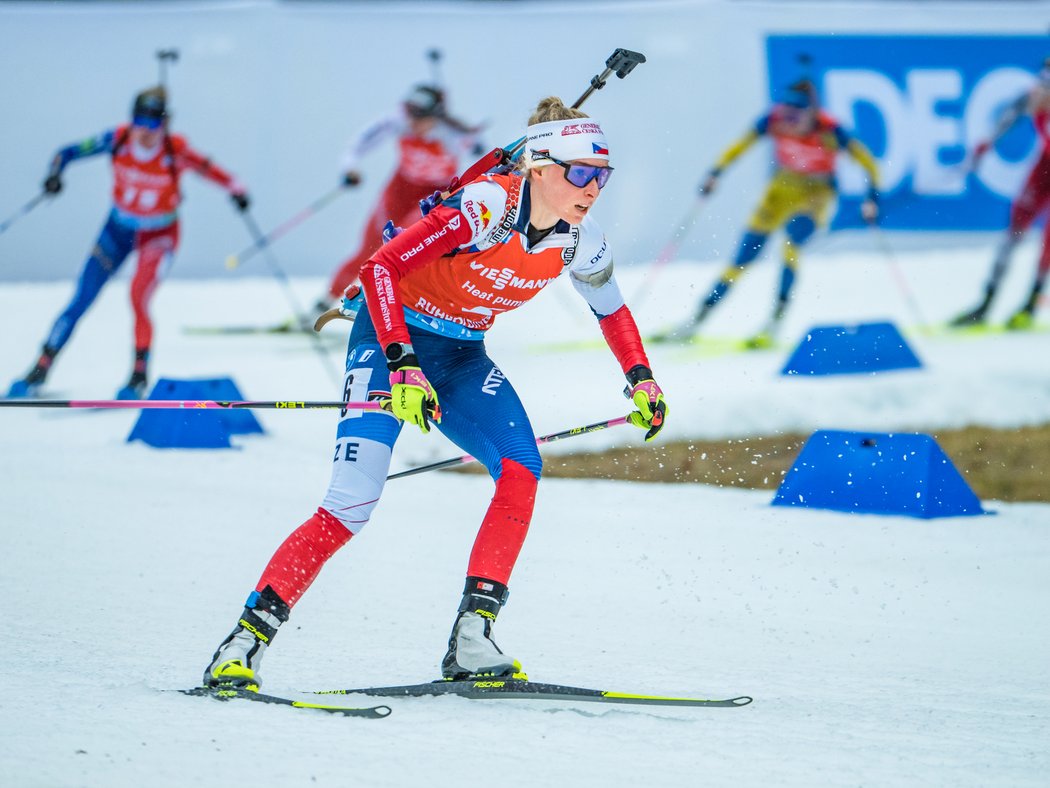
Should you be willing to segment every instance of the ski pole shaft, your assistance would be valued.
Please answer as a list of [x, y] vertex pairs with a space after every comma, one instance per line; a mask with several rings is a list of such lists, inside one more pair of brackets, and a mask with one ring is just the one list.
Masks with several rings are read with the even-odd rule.
[[682, 221], [678, 224], [672, 237], [662, 249], [646, 273], [631, 302], [632, 309], [637, 309], [643, 300], [643, 296], [651, 292], [653, 282], [662, 270], [665, 265], [676, 258], [680, 247], [684, 239], [700, 214], [706, 202], [706, 195], [702, 195], [696, 199]]
[[234, 269], [261, 251], [317, 213], [346, 190], [340, 185], [315, 200], [303, 209], [265, 235], [259, 233], [257, 240], [237, 254], [230, 255], [225, 262], [228, 269]]
[[[593, 92], [604, 87], [608, 78], [615, 72], [616, 76], [621, 79], [625, 78], [637, 65], [646, 62], [645, 56], [640, 53], [624, 49], [618, 47], [606, 61], [606, 68], [599, 74], [592, 78], [588, 87], [572, 105], [572, 109], [579, 109]], [[526, 142], [525, 138], [521, 138], [509, 148], [505, 149], [505, 161], [512, 160], [524, 146]]]
[[884, 234], [878, 226], [872, 223], [871, 228], [875, 234], [876, 240], [889, 266], [891, 274], [909, 309], [920, 327], [926, 327], [927, 323], [915, 297], [898, 263], [894, 253]]
[[47, 193], [42, 191], [30, 200], [11, 216], [0, 224], [0, 235], [4, 232], [18, 220], [34, 209], [37, 205], [45, 199]]
[[614, 72], [621, 79], [625, 78], [636, 65], [647, 62], [645, 56], [640, 53], [618, 48], [613, 53], [606, 61], [606, 68], [598, 75], [592, 78], [589, 86], [573, 105], [573, 108], [578, 109], [594, 91], [604, 87], [609, 76]]
[[[628, 423], [627, 417], [625, 416], [580, 427], [571, 428], [564, 431], [543, 436], [536, 439], [536, 445], [543, 445], [567, 438], [603, 430]], [[460, 457], [452, 458], [446, 460], [393, 474], [386, 477], [390, 480], [463, 464], [467, 464], [477, 460], [471, 455], [465, 455]]]
[[201, 400], [0, 400], [0, 408], [127, 409], [185, 409], [189, 410], [214, 409], [286, 409], [290, 410], [313, 409], [336, 409], [374, 411], [385, 410], [379, 402], [301, 401], [223, 401]]

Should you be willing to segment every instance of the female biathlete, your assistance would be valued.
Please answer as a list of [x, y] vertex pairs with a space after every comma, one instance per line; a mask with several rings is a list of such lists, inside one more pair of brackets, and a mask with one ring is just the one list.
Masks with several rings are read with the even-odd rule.
[[396, 139], [398, 150], [397, 166], [366, 223], [358, 249], [330, 278], [328, 294], [317, 303], [317, 311], [325, 311], [331, 301], [340, 299], [346, 287], [357, 281], [362, 267], [383, 242], [383, 225], [389, 219], [400, 225], [410, 223], [418, 217], [419, 201], [437, 190], [442, 190], [459, 171], [461, 156], [482, 153], [479, 139], [480, 127], [470, 127], [448, 114], [445, 91], [435, 86], [418, 84], [410, 92], [396, 112], [379, 120], [364, 130], [350, 143], [341, 162], [344, 184], [350, 188], [362, 183], [361, 162], [364, 157], [387, 140]]
[[179, 178], [187, 168], [226, 189], [239, 210], [246, 210], [250, 201], [243, 187], [232, 176], [192, 148], [183, 135], [169, 133], [166, 94], [163, 88], [153, 88], [139, 93], [133, 103], [131, 122], [57, 151], [43, 186], [46, 193], [56, 195], [62, 188], [61, 174], [69, 162], [108, 153], [113, 163], [113, 206], [79, 277], [73, 298], [56, 320], [30, 373], [10, 386], [8, 397], [34, 397], [44, 382], [57, 355], [69, 340], [77, 323], [133, 250], [138, 252], [138, 265], [131, 283], [131, 301], [134, 314], [134, 364], [129, 381], [116, 395], [122, 399], [138, 399], [144, 394], [153, 329], [149, 313], [149, 302], [178, 245], [179, 233], [177, 210], [180, 201]]
[[[1050, 208], [1050, 58], [1046, 59], [1034, 86], [1011, 103], [1001, 114], [991, 138], [978, 144], [973, 153], [971, 165], [975, 169], [997, 140], [1025, 116], [1029, 116], [1036, 130], [1040, 152], [1026, 179], [1021, 191], [1011, 204], [1008, 227], [995, 256], [981, 302], [970, 310], [954, 318], [951, 323], [954, 327], [970, 327], [984, 324], [990, 307], [1009, 266], [1014, 250], [1036, 219]], [[1042, 246], [1033, 281], [1026, 300], [1007, 320], [1006, 327], [1012, 330], [1030, 329], [1050, 270], [1050, 221], [1043, 226]]]
[[877, 194], [878, 172], [875, 160], [866, 146], [852, 136], [833, 118], [821, 110], [815, 86], [806, 78], [788, 87], [782, 101], [774, 105], [744, 136], [725, 151], [698, 188], [702, 197], [713, 193], [722, 171], [761, 137], [768, 136], [773, 142], [775, 171], [741, 241], [735, 258], [689, 320], [659, 338], [666, 340], [689, 340], [745, 270], [759, 255], [771, 233], [783, 226], [786, 236], [783, 248], [783, 265], [772, 317], [766, 326], [746, 343], [752, 348], [770, 347], [787, 307], [796, 276], [800, 250], [826, 220], [836, 195], [835, 165], [838, 152], [845, 151], [865, 170], [869, 183], [867, 198], [861, 206], [865, 221], [874, 222], [878, 216]]
[[279, 628], [328, 559], [366, 525], [382, 493], [394, 446], [404, 421], [428, 432], [432, 421], [449, 438], [484, 464], [495, 482], [495, 492], [470, 553], [465, 586], [440, 670], [446, 678], [520, 673], [520, 664], [495, 644], [492, 626], [507, 597], [509, 580], [531, 520], [541, 464], [532, 427], [513, 386], [486, 353], [484, 337], [498, 315], [524, 304], [567, 269], [573, 285], [596, 315], [605, 338], [628, 380], [628, 395], [637, 409], [628, 418], [651, 439], [661, 430], [667, 410], [662, 391], [654, 380], [636, 325], [613, 276], [612, 254], [601, 230], [588, 214], [612, 172], [607, 141], [598, 123], [553, 97], [542, 101], [530, 119], [522, 165], [519, 172], [483, 176], [471, 182], [374, 253], [361, 272], [365, 301], [350, 332], [344, 392], [349, 401], [388, 401], [390, 412], [347, 410], [339, 423], [331, 484], [319, 510], [284, 541], [265, 568], [233, 631], [220, 645], [204, 674], [204, 685], [258, 688], [260, 660]]

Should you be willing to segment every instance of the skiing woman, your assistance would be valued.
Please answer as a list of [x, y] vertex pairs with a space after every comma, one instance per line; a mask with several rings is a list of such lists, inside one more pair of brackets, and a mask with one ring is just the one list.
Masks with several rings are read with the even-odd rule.
[[[1041, 149], [1021, 191], [1011, 204], [1008, 227], [994, 259], [981, 302], [977, 306], [954, 319], [951, 324], [956, 327], [978, 326], [984, 323], [990, 306], [1007, 270], [1014, 250], [1036, 218], [1050, 207], [1050, 58], [1046, 58], [1035, 86], [1016, 99], [1001, 113], [991, 139], [983, 141], [976, 146], [972, 159], [972, 168], [976, 169], [980, 161], [996, 141], [1027, 115], [1033, 123]], [[1007, 319], [1006, 328], [1013, 330], [1024, 330], [1032, 327], [1037, 306], [1050, 270], [1050, 221], [1043, 228], [1042, 247], [1032, 286], [1023, 305]]]
[[128, 383], [116, 395], [122, 399], [140, 399], [145, 389], [153, 329], [148, 310], [151, 297], [178, 244], [179, 230], [177, 210], [180, 201], [179, 176], [188, 168], [226, 189], [238, 208], [243, 211], [249, 205], [248, 195], [232, 176], [191, 148], [183, 136], [169, 133], [165, 90], [157, 87], [142, 92], [134, 99], [131, 122], [57, 151], [43, 186], [46, 193], [56, 195], [62, 190], [61, 172], [69, 162], [105, 153], [111, 156], [113, 169], [113, 205], [100, 234], [80, 274], [74, 296], [53, 325], [35, 365], [25, 378], [13, 382], [8, 397], [34, 397], [51, 369], [55, 356], [66, 345], [77, 323], [133, 250], [138, 252], [138, 265], [131, 283], [131, 300], [134, 313], [134, 366]]
[[329, 301], [340, 298], [346, 287], [358, 279], [362, 267], [383, 241], [382, 231], [386, 220], [391, 219], [397, 224], [408, 224], [418, 218], [418, 202], [436, 190], [443, 190], [459, 170], [460, 156], [480, 153], [479, 128], [470, 127], [448, 115], [444, 90], [432, 85], [418, 85], [412, 89], [397, 112], [376, 122], [363, 131], [350, 144], [342, 160], [344, 184], [352, 187], [361, 183], [360, 159], [388, 139], [396, 139], [398, 147], [397, 169], [385, 187], [368, 221], [357, 252], [345, 261], [331, 278], [328, 295], [317, 304], [320, 311], [327, 309]]
[[835, 168], [837, 154], [844, 150], [865, 170], [869, 183], [868, 195], [861, 208], [865, 221], [874, 222], [878, 215], [877, 193], [878, 171], [875, 160], [867, 148], [820, 108], [816, 88], [809, 79], [802, 79], [789, 86], [782, 101], [776, 104], [739, 140], [726, 150], [699, 187], [700, 195], [712, 194], [722, 171], [761, 137], [769, 136], [773, 143], [776, 169], [742, 239], [734, 261], [727, 267], [710, 293], [701, 303], [691, 319], [661, 338], [673, 340], [688, 340], [748, 266], [758, 257], [770, 234], [780, 227], [784, 228], [783, 266], [773, 315], [765, 328], [747, 342], [751, 348], [769, 347], [786, 309], [795, 279], [800, 250], [823, 223], [836, 195]]
[[347, 410], [339, 423], [331, 483], [320, 509], [285, 540], [267, 564], [233, 632], [221, 643], [203, 677], [207, 686], [233, 685], [258, 689], [260, 659], [279, 628], [325, 562], [367, 523], [383, 489], [393, 446], [405, 421], [428, 433], [433, 421], [445, 435], [484, 464], [495, 482], [495, 493], [475, 539], [466, 570], [466, 583], [441, 668], [444, 678], [520, 673], [520, 663], [500, 650], [493, 639], [493, 624], [507, 597], [507, 586], [531, 519], [541, 464], [531, 425], [513, 386], [487, 356], [484, 339], [496, 316], [526, 303], [566, 268], [574, 286], [599, 319], [600, 328], [628, 380], [627, 393], [637, 410], [628, 417], [652, 439], [662, 427], [666, 411], [663, 393], [654, 380], [635, 322], [613, 277], [612, 255], [601, 230], [588, 214], [612, 172], [606, 138], [597, 123], [553, 97], [542, 101], [530, 119], [520, 172], [482, 176], [455, 193], [374, 253], [362, 271], [364, 301], [349, 338], [344, 395], [350, 401], [388, 401], [390, 412]]

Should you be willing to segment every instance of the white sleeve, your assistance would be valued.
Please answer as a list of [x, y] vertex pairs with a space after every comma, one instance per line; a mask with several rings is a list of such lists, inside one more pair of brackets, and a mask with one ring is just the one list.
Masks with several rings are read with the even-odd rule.
[[349, 143], [340, 160], [340, 171], [344, 173], [359, 169], [361, 159], [369, 152], [386, 140], [403, 134], [405, 130], [405, 124], [403, 118], [399, 115], [395, 114], [386, 117], [374, 123], [362, 131]]
[[488, 180], [479, 180], [469, 184], [454, 196], [458, 199], [458, 208], [471, 229], [471, 239], [460, 248], [474, 246], [485, 247], [486, 243], [499, 230], [505, 214], [508, 196], [505, 190], [495, 182]]
[[614, 313], [624, 305], [624, 300], [613, 274], [613, 256], [606, 238], [596, 222], [587, 217], [578, 228], [579, 235], [574, 256], [569, 266], [570, 278], [575, 289], [598, 315], [603, 317]]

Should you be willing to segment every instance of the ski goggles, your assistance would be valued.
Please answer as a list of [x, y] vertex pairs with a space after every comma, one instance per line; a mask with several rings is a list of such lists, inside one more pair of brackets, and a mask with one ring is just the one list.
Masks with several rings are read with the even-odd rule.
[[159, 116], [143, 114], [137, 114], [133, 116], [132, 124], [139, 127], [154, 130], [160, 128], [163, 124], [164, 120], [164, 116]]
[[552, 157], [548, 154], [541, 154], [548, 160], [564, 168], [564, 176], [566, 181], [579, 188], [585, 188], [593, 179], [597, 184], [600, 191], [607, 183], [613, 171], [613, 167], [568, 163]]

